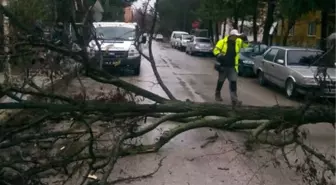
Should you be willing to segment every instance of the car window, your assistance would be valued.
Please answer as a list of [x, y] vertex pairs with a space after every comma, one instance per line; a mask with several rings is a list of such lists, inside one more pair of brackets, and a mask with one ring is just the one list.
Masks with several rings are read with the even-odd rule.
[[182, 39], [185, 40], [191, 40], [192, 38], [192, 36], [190, 35], [182, 35]]
[[276, 58], [275, 56], [274, 62], [278, 63], [277, 62], [277, 60], [281, 60], [285, 61], [285, 57], [286, 51], [282, 49], [280, 49], [277, 53]]
[[273, 61], [278, 51], [278, 49], [276, 48], [271, 49], [267, 54], [266, 52], [266, 55], [264, 57], [265, 60], [269, 61]]
[[253, 48], [253, 52], [256, 53], [264, 53], [268, 48], [268, 46], [263, 44], [256, 44], [258, 45], [254, 45]]
[[198, 38], [197, 40], [196, 38], [196, 42], [207, 43], [211, 43], [210, 39], [202, 39]]
[[287, 65], [298, 65], [307, 66], [314, 65], [314, 62], [320, 57], [322, 53], [321, 51], [303, 50], [289, 50], [287, 53]]

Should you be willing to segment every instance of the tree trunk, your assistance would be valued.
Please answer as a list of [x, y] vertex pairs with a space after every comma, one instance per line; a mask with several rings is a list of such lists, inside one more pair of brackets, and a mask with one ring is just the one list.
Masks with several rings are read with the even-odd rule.
[[211, 20], [209, 20], [208, 25], [209, 33], [209, 37], [213, 40], [214, 37], [213, 36], [214, 32], [213, 34], [213, 21]]
[[235, 15], [234, 18], [232, 27], [234, 28], [232, 29], [237, 29], [238, 31], [238, 22], [239, 20], [237, 15]]
[[271, 27], [274, 20], [273, 16], [275, 8], [275, 1], [273, 0], [268, 0], [268, 3], [267, 14], [264, 27], [263, 32], [263, 40], [262, 40], [264, 44], [268, 44], [269, 42], [269, 31]]
[[258, 12], [258, 5], [259, 3], [258, 2], [260, 1], [256, 0], [255, 9], [253, 13], [253, 19], [252, 17], [253, 21], [253, 38], [254, 42], [257, 42], [258, 40], [258, 30], [259, 32], [257, 24]]
[[242, 17], [240, 28], [240, 33], [243, 33], [244, 31], [244, 25], [245, 17]]
[[223, 39], [225, 37], [226, 33], [227, 17], [226, 19], [225, 17], [224, 24], [223, 35]]
[[328, 11], [324, 10], [322, 10], [321, 15], [321, 32], [320, 39], [321, 37], [320, 44], [320, 49], [326, 51], [326, 38], [329, 36], [327, 35], [328, 29]]
[[219, 31], [218, 22], [216, 22], [215, 25], [215, 43], [217, 43], [219, 39]]
[[295, 24], [295, 20], [294, 19], [290, 19], [293, 20], [288, 22], [288, 26], [283, 38], [283, 46], [286, 46], [287, 45], [288, 35], [289, 37], [289, 32], [293, 27]]

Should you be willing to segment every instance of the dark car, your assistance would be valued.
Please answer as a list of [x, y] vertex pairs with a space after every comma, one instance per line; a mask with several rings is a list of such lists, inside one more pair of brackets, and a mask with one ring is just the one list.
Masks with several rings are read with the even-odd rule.
[[253, 70], [254, 62], [254, 60], [253, 62], [255, 56], [262, 55], [268, 48], [268, 46], [264, 44], [258, 43], [251, 43], [249, 46], [249, 47], [241, 49], [240, 54], [239, 66], [239, 70], [238, 75], [241, 76], [253, 76], [254, 74]]

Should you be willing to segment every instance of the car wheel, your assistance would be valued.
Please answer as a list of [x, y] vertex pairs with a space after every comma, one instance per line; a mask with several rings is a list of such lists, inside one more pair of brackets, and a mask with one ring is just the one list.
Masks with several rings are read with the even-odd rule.
[[289, 79], [286, 81], [285, 90], [286, 95], [288, 98], [292, 98], [296, 96], [295, 82], [291, 79]]
[[258, 74], [258, 81], [260, 85], [265, 86], [266, 84], [266, 80], [264, 76], [264, 73], [261, 71], [259, 71]]

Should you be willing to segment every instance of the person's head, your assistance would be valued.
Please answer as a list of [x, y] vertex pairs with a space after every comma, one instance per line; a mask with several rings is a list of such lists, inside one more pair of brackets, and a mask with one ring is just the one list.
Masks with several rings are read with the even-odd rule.
[[241, 35], [243, 35], [239, 33], [238, 30], [234, 29], [232, 29], [229, 34], [231, 36], [237, 36], [237, 37]]

